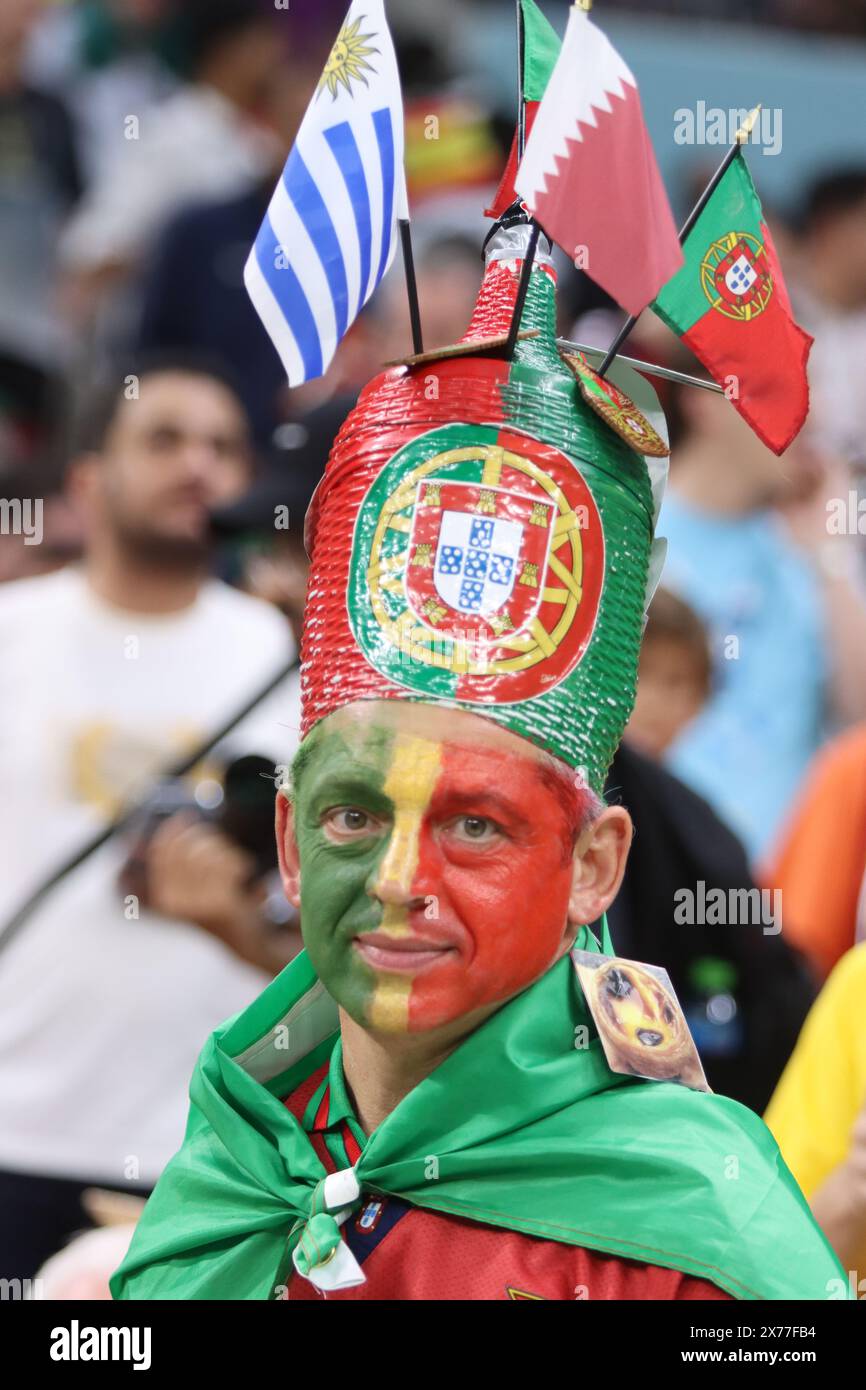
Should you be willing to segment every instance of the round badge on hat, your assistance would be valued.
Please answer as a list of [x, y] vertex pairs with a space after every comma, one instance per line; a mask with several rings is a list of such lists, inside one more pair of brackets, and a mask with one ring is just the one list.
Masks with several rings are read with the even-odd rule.
[[633, 450], [644, 456], [664, 457], [669, 455], [669, 447], [627, 395], [608, 380], [600, 376], [589, 364], [582, 352], [562, 352], [561, 356], [574, 374], [584, 400]]

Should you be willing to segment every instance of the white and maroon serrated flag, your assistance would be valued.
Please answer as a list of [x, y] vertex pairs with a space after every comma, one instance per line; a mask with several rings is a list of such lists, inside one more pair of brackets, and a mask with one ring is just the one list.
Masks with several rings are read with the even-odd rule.
[[628, 312], [637, 316], [684, 263], [676, 229], [645, 124], [637, 86], [631, 71], [603, 33], [575, 6], [571, 11], [563, 47], [539, 106], [515, 180], [516, 190], [549, 236]]

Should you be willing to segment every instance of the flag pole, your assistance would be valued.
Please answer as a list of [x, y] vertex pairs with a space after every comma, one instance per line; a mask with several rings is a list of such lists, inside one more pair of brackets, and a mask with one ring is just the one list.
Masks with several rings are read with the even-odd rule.
[[519, 327], [528, 290], [530, 276], [541, 229], [540, 224], [533, 220], [530, 238], [522, 265], [509, 331], [503, 350], [503, 355], [507, 361], [512, 359], [518, 336]]
[[[749, 114], [736, 133], [735, 140], [696, 203], [679, 232], [679, 240], [681, 244], [685, 241], [718, 185], [744, 143], [748, 141], [761, 109], [760, 103]], [[625, 321], [607, 351], [597, 371], [598, 375], [603, 377], [617, 355], [622, 344], [631, 332], [637, 322], [638, 316], [631, 315]]]
[[408, 300], [413, 347], [413, 354], [423, 353], [423, 343], [421, 327], [420, 313], [411, 234], [411, 222], [407, 217], [398, 219]]
[[518, 110], [517, 133], [517, 159], [518, 165], [523, 156], [526, 130], [524, 90], [525, 40], [525, 26], [522, 0], [516, 0], [517, 27], [518, 73]]
[[[506, 360], [512, 360], [518, 337], [519, 327], [528, 290], [530, 276], [541, 229], [539, 223], [532, 220], [532, 230], [522, 266], [510, 325], [503, 353]], [[524, 155], [526, 131], [524, 88], [525, 43], [525, 24], [522, 0], [516, 0], [518, 67], [518, 113], [517, 136], [517, 160], [518, 166]]]
[[[621, 363], [631, 367], [643, 374], [654, 376], [682, 385], [688, 385], [724, 395], [724, 388], [715, 382], [684, 373], [652, 363], [622, 355], [620, 359]], [[557, 348], [564, 352], [577, 352], [593, 354], [601, 354], [602, 350], [585, 344], [557, 338], [556, 342]]]

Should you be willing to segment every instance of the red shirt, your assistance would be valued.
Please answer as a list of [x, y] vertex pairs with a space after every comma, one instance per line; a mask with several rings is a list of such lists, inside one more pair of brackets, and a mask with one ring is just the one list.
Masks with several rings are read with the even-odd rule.
[[[728, 1300], [730, 1296], [709, 1282], [675, 1271], [483, 1224], [414, 1206], [394, 1197], [369, 1197], [345, 1223], [341, 1231], [365, 1274], [367, 1283], [326, 1296], [343, 1300], [492, 1300], [503, 1299], [584, 1300]], [[326, 1063], [283, 1101], [308, 1132], [313, 1147], [329, 1172], [355, 1164], [364, 1138], [345, 1095], [336, 1091]], [[288, 1300], [313, 1300], [325, 1296], [293, 1269], [288, 1286]]]

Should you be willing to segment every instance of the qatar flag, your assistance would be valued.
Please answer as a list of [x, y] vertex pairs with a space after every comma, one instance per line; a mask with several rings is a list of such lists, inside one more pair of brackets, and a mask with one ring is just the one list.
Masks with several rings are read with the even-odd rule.
[[548, 235], [628, 312], [637, 316], [684, 263], [677, 232], [644, 121], [637, 85], [630, 69], [603, 34], [576, 5], [571, 11], [562, 50], [541, 100], [515, 181], [517, 191]]

